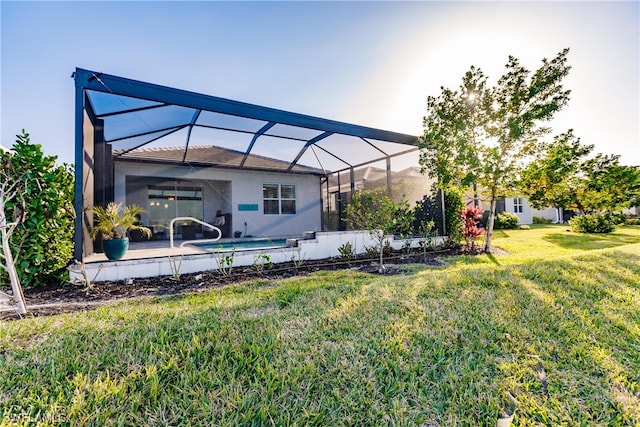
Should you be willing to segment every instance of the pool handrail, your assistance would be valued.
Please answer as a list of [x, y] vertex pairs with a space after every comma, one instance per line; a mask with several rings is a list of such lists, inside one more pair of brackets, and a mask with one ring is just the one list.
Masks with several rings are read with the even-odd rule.
[[193, 242], [206, 243], [210, 243], [218, 241], [222, 237], [222, 233], [221, 229], [215, 226], [205, 222], [193, 217], [177, 217], [171, 220], [169, 229], [170, 233], [170, 248], [175, 248], [174, 243], [174, 239], [173, 226], [176, 221], [190, 221], [198, 223], [206, 227], [219, 233], [217, 238], [208, 239], [192, 240], [183, 241], [180, 246], [181, 248], [185, 245]]

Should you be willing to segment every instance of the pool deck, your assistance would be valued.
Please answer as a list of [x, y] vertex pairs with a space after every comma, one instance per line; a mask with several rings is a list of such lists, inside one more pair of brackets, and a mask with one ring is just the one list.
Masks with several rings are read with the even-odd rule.
[[[203, 248], [193, 245], [188, 244], [184, 246], [179, 246], [184, 242], [181, 240], [174, 240], [174, 247], [170, 248], [170, 239], [162, 240], [138, 242], [131, 242], [128, 250], [120, 260], [135, 260], [155, 258], [165, 258], [169, 256], [209, 254], [212, 252]], [[94, 253], [85, 257], [85, 263], [105, 262], [109, 261], [103, 253]], [[223, 238], [211, 244], [223, 244], [233, 242], [239, 242], [255, 240], [263, 240], [266, 238]], [[278, 240], [286, 239], [286, 237], [272, 238]]]

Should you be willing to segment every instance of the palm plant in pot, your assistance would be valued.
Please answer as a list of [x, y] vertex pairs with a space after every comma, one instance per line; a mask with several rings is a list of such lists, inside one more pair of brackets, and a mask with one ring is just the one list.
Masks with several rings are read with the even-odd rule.
[[145, 237], [150, 238], [152, 233], [149, 228], [140, 225], [138, 215], [146, 211], [137, 205], [131, 205], [123, 208], [121, 203], [110, 202], [106, 207], [97, 206], [91, 209], [94, 215], [94, 224], [90, 231], [91, 237], [95, 239], [100, 236], [102, 239], [102, 244], [103, 250], [108, 259], [113, 260], [122, 258], [128, 249], [129, 243], [128, 232], [131, 230], [139, 230]]

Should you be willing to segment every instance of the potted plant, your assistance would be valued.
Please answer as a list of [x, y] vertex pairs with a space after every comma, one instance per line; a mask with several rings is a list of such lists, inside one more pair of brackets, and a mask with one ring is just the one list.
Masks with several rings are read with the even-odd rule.
[[128, 234], [129, 230], [137, 230], [147, 237], [151, 237], [151, 229], [140, 225], [138, 215], [145, 212], [142, 208], [136, 205], [132, 205], [128, 206], [123, 209], [121, 203], [110, 202], [106, 207], [97, 206], [91, 209], [94, 215], [94, 224], [90, 231], [92, 239], [94, 239], [101, 235], [103, 250], [108, 259], [113, 260], [122, 258], [128, 249], [129, 243]]

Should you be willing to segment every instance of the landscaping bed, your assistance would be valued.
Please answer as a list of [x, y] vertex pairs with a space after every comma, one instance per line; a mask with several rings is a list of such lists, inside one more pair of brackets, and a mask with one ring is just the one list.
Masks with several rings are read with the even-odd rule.
[[[362, 256], [347, 260], [336, 258], [299, 262], [291, 262], [275, 264], [270, 268], [265, 265], [259, 270], [254, 267], [248, 266], [234, 268], [229, 274], [223, 274], [216, 270], [191, 274], [183, 274], [176, 277], [167, 276], [131, 279], [127, 282], [99, 282], [89, 286], [68, 284], [31, 288], [24, 291], [29, 316], [45, 316], [87, 310], [112, 302], [137, 298], [175, 295], [205, 291], [231, 284], [256, 279], [277, 280], [324, 270], [351, 269], [357, 271], [375, 274], [379, 274], [379, 259]], [[407, 271], [405, 264], [424, 264], [436, 266], [446, 265], [440, 258], [468, 252], [457, 249], [443, 249], [429, 252], [425, 256], [422, 252], [402, 253], [394, 253], [385, 257], [385, 275], [402, 274]], [[20, 319], [19, 315], [10, 307], [0, 307], [0, 320]], [[494, 253], [501, 253], [500, 248], [495, 248]]]

